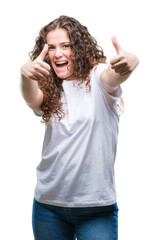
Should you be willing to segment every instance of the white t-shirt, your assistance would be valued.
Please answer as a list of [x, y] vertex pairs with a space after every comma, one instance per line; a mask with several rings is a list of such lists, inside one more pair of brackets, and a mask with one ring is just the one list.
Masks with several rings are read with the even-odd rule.
[[42, 159], [40, 163], [37, 167], [37, 184], [35, 190], [35, 197], [38, 202], [65, 207], [83, 207], [106, 206], [116, 203], [116, 196], [114, 176], [114, 166], [116, 153], [118, 130], [118, 123], [119, 119], [117, 111], [117, 101], [122, 92], [120, 86], [116, 90], [115, 97], [108, 94], [101, 85], [99, 77], [102, 71], [107, 68], [107, 64], [97, 64], [92, 70], [90, 74], [91, 80], [90, 79], [91, 92], [86, 91], [85, 82], [78, 86], [78, 80], [71, 80], [73, 81], [64, 80], [62, 84], [64, 90], [62, 98], [63, 106], [66, 112], [65, 116], [61, 121], [55, 122], [53, 117], [46, 128], [42, 152]]

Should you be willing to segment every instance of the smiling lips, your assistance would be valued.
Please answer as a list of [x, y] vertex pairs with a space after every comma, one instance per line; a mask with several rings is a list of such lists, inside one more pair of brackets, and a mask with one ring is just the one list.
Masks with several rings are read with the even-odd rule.
[[62, 69], [66, 67], [67, 67], [68, 63], [68, 61], [56, 61], [55, 64], [58, 69]]

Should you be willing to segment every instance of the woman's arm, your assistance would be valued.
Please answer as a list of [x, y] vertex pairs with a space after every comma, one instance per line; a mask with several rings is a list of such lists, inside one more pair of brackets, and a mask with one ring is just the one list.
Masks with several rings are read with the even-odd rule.
[[38, 80], [41, 79], [45, 79], [49, 76], [50, 66], [46, 63], [43, 60], [48, 51], [48, 45], [45, 44], [45, 45], [42, 51], [38, 57], [32, 62], [28, 62], [21, 67], [21, 88], [22, 94], [26, 102], [30, 108], [36, 111], [40, 111], [42, 109], [40, 108], [43, 100], [43, 94], [41, 90], [39, 89], [38, 84]]
[[113, 37], [112, 40], [112, 42], [117, 52], [117, 55], [113, 58], [110, 60], [110, 64], [108, 68], [101, 73], [100, 78], [101, 83], [103, 87], [108, 93], [113, 94], [113, 93], [118, 86], [126, 80], [128, 79], [128, 78], [139, 63], [138, 59], [134, 54], [126, 52], [127, 51], [123, 50], [117, 41], [115, 37]]
[[37, 82], [26, 77], [21, 72], [21, 88], [22, 94], [27, 104], [32, 110], [36, 111], [40, 111], [42, 109], [40, 109], [43, 99], [43, 94], [41, 90], [39, 89], [38, 84]]

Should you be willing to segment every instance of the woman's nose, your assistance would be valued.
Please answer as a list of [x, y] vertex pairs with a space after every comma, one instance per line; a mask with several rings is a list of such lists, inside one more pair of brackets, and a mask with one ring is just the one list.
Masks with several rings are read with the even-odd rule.
[[57, 48], [55, 52], [55, 57], [59, 58], [60, 57], [63, 55], [62, 50], [59, 48]]

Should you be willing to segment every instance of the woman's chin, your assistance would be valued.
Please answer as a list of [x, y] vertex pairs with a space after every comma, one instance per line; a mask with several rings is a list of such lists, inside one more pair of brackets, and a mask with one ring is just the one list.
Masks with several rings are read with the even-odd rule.
[[58, 77], [59, 78], [63, 80], [73, 80], [76, 78], [72, 77], [74, 76], [69, 74], [63, 73], [56, 73], [56, 74]]

